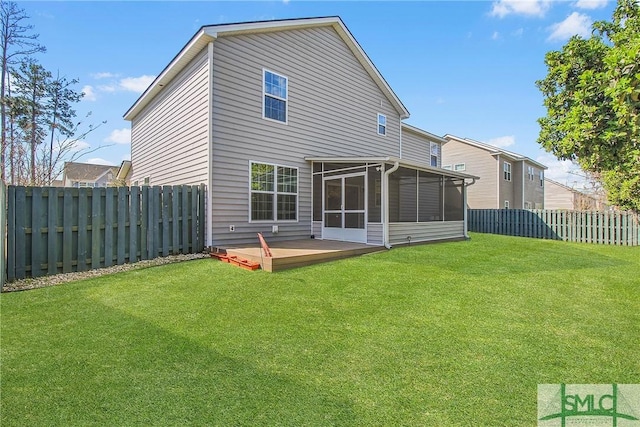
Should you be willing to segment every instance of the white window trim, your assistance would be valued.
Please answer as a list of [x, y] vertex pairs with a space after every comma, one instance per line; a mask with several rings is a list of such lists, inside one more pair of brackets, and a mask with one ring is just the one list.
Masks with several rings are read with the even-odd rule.
[[[511, 182], [512, 178], [512, 167], [511, 163], [504, 161], [503, 166], [503, 179], [506, 181]], [[507, 179], [507, 175], [508, 173], [508, 177]], [[508, 165], [508, 169], [507, 167]]]
[[439, 167], [441, 164], [441, 158], [440, 154], [441, 150], [440, 144], [434, 142], [430, 142], [430, 163], [432, 159], [432, 157], [436, 157], [436, 166], [430, 165], [434, 167]]
[[[269, 121], [286, 125], [288, 125], [289, 113], [289, 90], [288, 86], [289, 78], [283, 74], [276, 72], [269, 69], [263, 68], [262, 77], [262, 95], [261, 99], [262, 109], [262, 118]], [[279, 120], [273, 119], [266, 116], [265, 103], [265, 95], [285, 102], [285, 122]], [[268, 93], [266, 91], [266, 73], [268, 72], [278, 76], [286, 79], [285, 89], [287, 96], [286, 98], [282, 98]]]
[[[378, 135], [382, 136], [386, 136], [387, 135], [388, 125], [387, 116], [381, 113], [377, 113], [377, 125], [376, 130]], [[380, 133], [380, 126], [384, 126], [384, 133]], [[383, 125], [380, 120], [381, 117], [385, 117], [384, 118], [385, 123]]]
[[544, 187], [544, 171], [542, 170], [540, 170], [539, 173], [540, 186], [543, 187]]
[[[297, 167], [261, 161], [250, 160], [249, 162], [248, 203], [248, 222], [251, 223], [298, 223], [300, 214], [299, 209], [299, 201], [300, 197], [299, 193], [300, 179], [300, 175], [299, 168]], [[297, 183], [296, 184], [296, 220], [277, 220], [277, 194], [291, 195], [295, 194], [286, 192], [278, 193], [277, 188], [277, 167], [291, 168], [296, 170]], [[274, 192], [264, 191], [252, 190], [251, 186], [252, 182], [252, 178], [251, 173], [253, 164], [262, 164], [269, 165], [274, 167]], [[251, 195], [253, 192], [265, 194], [273, 194], [274, 198], [273, 215], [274, 215], [272, 220], [252, 220], [251, 201]]]
[[535, 170], [532, 166], [528, 166], [527, 168], [528, 177], [530, 181], [534, 181], [535, 177]]
[[505, 209], [509, 209], [510, 208], [510, 204], [509, 200], [505, 200], [504, 203], [504, 207]]
[[[453, 169], [453, 171], [458, 171], [458, 172], [462, 171], [466, 171], [466, 164], [464, 163], [457, 163], [459, 164], [454, 164]], [[462, 168], [458, 168], [459, 165]]]

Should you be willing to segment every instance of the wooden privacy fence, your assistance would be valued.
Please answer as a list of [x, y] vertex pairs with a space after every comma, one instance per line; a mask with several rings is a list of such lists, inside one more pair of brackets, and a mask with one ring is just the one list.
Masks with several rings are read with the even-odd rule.
[[640, 245], [640, 219], [638, 215], [631, 212], [610, 212], [551, 210], [495, 209], [468, 209], [467, 223], [469, 231], [517, 236], [561, 240], [576, 242], [635, 246]]
[[6, 244], [7, 230], [6, 226], [7, 224], [6, 220], [7, 216], [6, 203], [6, 186], [2, 180], [0, 180], [0, 288], [4, 285], [6, 278]]
[[8, 201], [7, 230], [7, 281], [29, 277], [88, 270], [176, 254], [197, 253], [204, 249], [204, 205], [205, 187], [195, 186], [76, 188], [9, 186], [7, 194]]

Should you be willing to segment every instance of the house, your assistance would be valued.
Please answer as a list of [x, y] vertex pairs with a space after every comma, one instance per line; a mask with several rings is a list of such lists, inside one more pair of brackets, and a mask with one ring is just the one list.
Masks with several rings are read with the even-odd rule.
[[529, 209], [544, 209], [544, 172], [548, 167], [525, 156], [474, 140], [445, 134], [444, 139], [448, 141], [443, 147], [442, 160], [443, 168], [457, 172], [464, 172], [479, 176], [481, 180], [469, 191], [467, 202], [470, 209], [497, 209], [506, 208]]
[[123, 160], [121, 164], [114, 179], [114, 185], [119, 186], [130, 186], [130, 180], [132, 172], [132, 162], [129, 160]]
[[549, 178], [545, 178], [545, 209], [557, 209], [585, 211], [592, 210], [602, 210], [606, 208], [597, 198], [591, 195], [562, 184]]
[[105, 187], [111, 184], [118, 172], [119, 167], [94, 164], [73, 162], [65, 162], [63, 172], [62, 186], [67, 187]]
[[466, 187], [475, 181], [472, 175], [438, 168], [443, 139], [402, 122], [410, 114], [338, 16], [202, 26], [124, 115], [132, 126], [132, 183], [207, 185], [205, 245], [219, 247], [256, 242], [256, 233], [261, 232], [272, 241], [317, 238], [388, 246], [413, 242], [466, 238]]

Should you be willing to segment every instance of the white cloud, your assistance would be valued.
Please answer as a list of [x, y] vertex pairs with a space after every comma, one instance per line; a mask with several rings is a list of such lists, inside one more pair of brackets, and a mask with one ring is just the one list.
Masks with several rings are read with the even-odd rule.
[[105, 92], [115, 92], [117, 88], [113, 85], [100, 85], [96, 88], [100, 91]]
[[502, 18], [511, 14], [538, 17], [543, 17], [551, 5], [551, 0], [498, 0], [493, 3], [490, 15]]
[[511, 33], [512, 36], [517, 37], [522, 37], [523, 33], [524, 35], [524, 30], [523, 28], [519, 28]]
[[489, 140], [488, 144], [495, 146], [499, 148], [505, 148], [515, 144], [515, 136], [511, 135], [512, 136], [503, 136], [494, 138]]
[[84, 97], [82, 98], [83, 100], [92, 101], [96, 101], [97, 99], [96, 94], [93, 87], [89, 85], [85, 85], [80, 92], [84, 93]]
[[144, 92], [147, 88], [153, 81], [155, 78], [155, 76], [149, 75], [143, 75], [139, 77], [127, 77], [120, 80], [119, 83], [120, 88], [129, 91], [140, 93]]
[[591, 10], [596, 9], [603, 8], [608, 4], [608, 0], [579, 0], [573, 5], [576, 7], [582, 9], [587, 9]]
[[86, 163], [103, 165], [110, 166], [115, 166], [110, 161], [100, 158], [91, 158], [86, 160]]
[[492, 40], [498, 40], [500, 37], [500, 35], [498, 31], [494, 31], [491, 37]]
[[591, 29], [592, 21], [590, 17], [586, 15], [577, 12], [573, 12], [563, 21], [552, 25], [548, 28], [551, 32], [547, 40], [552, 41], [556, 40], [561, 41], [566, 40], [575, 35], [586, 37], [591, 34]]
[[118, 75], [113, 73], [107, 72], [100, 72], [96, 73], [92, 73], [91, 76], [92, 77], [95, 79], [100, 80], [98, 79], [114, 78], [118, 77]]
[[103, 140], [106, 142], [110, 142], [118, 144], [130, 144], [131, 140], [131, 132], [130, 128], [124, 128], [120, 129], [116, 129], [111, 132], [108, 137]]
[[583, 188], [586, 181], [584, 177], [584, 174], [578, 165], [569, 160], [558, 160], [555, 156], [550, 153], [544, 153], [536, 158], [536, 161], [547, 166], [548, 168], [545, 172], [545, 177], [573, 188]]

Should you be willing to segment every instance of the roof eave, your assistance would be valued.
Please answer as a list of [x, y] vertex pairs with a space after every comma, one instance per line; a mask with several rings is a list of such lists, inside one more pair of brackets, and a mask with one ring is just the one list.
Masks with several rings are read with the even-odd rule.
[[478, 180], [480, 177], [468, 174], [456, 172], [440, 168], [435, 168], [429, 165], [411, 161], [392, 156], [388, 156], [386, 157], [313, 157], [304, 157], [305, 161], [316, 162], [349, 163], [383, 163], [388, 162], [393, 163], [397, 162], [402, 166], [408, 166], [412, 168], [434, 173], [440, 175], [450, 177], [465, 179], [471, 179]]
[[442, 137], [414, 126], [406, 123], [402, 123], [402, 128], [414, 133], [422, 136], [440, 143], [441, 144], [446, 144], [448, 141]]
[[125, 114], [124, 119], [130, 121], [134, 119], [142, 110], [188, 63], [199, 52], [210, 42], [221, 36], [251, 33], [271, 32], [286, 29], [309, 28], [325, 26], [332, 26], [351, 50], [359, 61], [399, 114], [401, 120], [408, 118], [410, 114], [350, 32], [341, 19], [336, 16], [331, 17], [309, 18], [274, 21], [264, 21], [243, 23], [203, 26], [165, 68]]
[[130, 121], [134, 119], [140, 112], [187, 64], [199, 52], [211, 41], [215, 39], [213, 35], [206, 31], [206, 27], [202, 27], [154, 80], [150, 85], [124, 115], [124, 119]]

